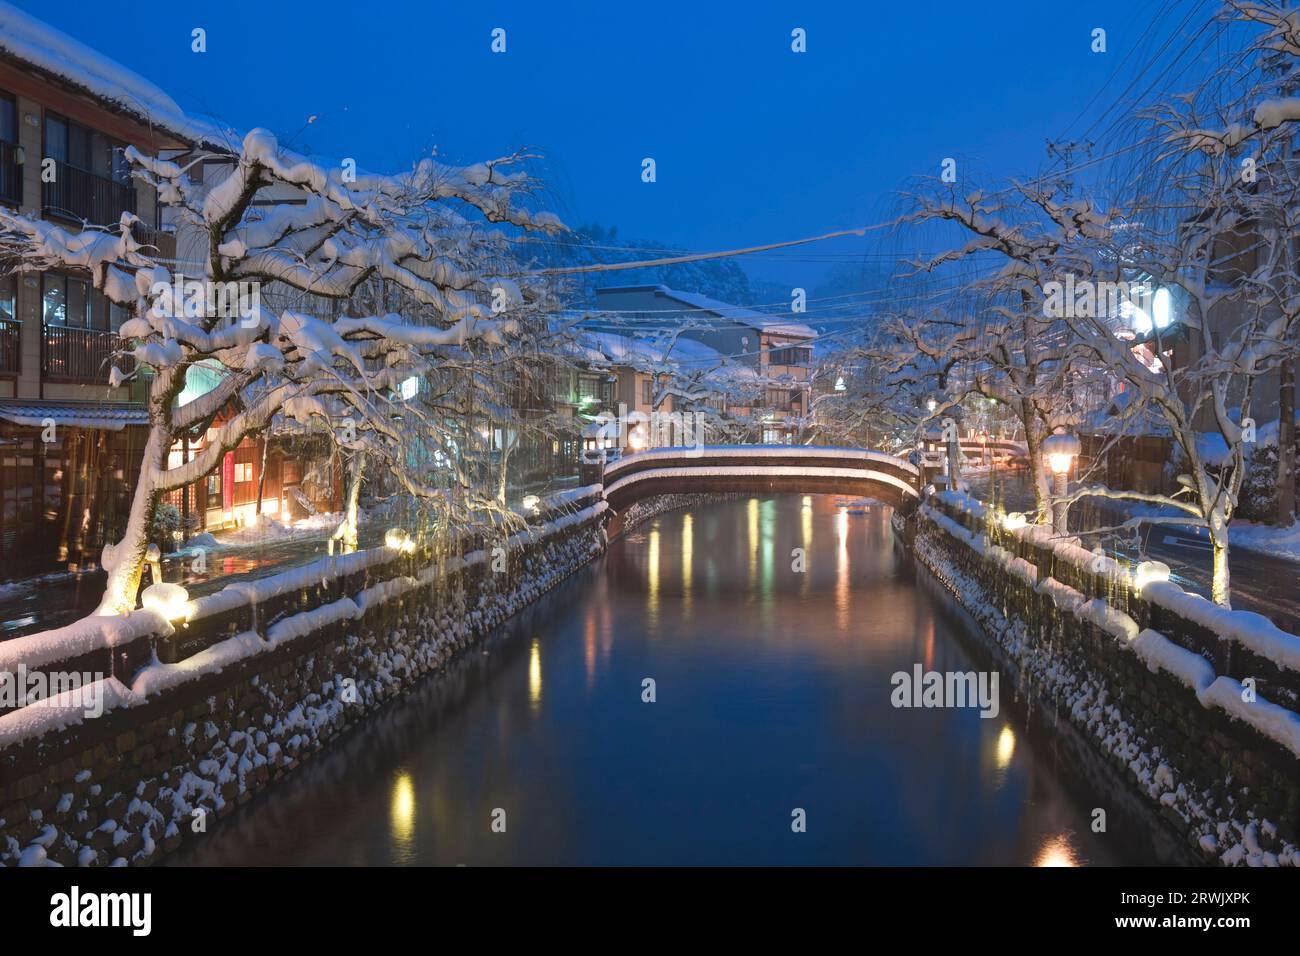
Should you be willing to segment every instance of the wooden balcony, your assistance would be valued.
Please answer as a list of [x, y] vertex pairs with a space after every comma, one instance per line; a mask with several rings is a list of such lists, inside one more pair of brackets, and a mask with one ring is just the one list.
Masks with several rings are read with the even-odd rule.
[[82, 221], [95, 225], [105, 226], [115, 224], [123, 212], [137, 213], [137, 200], [135, 187], [56, 161], [54, 182], [43, 183], [43, 214]]
[[[47, 380], [69, 382], [106, 384], [114, 350], [119, 347], [120, 339], [116, 332], [55, 325], [44, 325], [41, 346], [43, 375]], [[119, 363], [119, 368], [129, 372], [133, 366], [128, 361]]]

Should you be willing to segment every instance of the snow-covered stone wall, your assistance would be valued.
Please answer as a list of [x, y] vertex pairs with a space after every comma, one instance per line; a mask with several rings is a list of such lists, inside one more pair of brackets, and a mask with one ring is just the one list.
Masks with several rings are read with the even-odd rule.
[[[54, 700], [0, 714], [0, 864], [122, 865], [149, 862], [188, 839], [199, 839], [215, 820], [278, 779], [389, 701], [605, 550], [604, 507], [597, 488], [570, 495], [496, 552], [492, 545], [450, 559], [430, 560], [430, 554], [364, 551], [225, 590], [197, 602], [188, 622], [174, 630], [159, 618], [153, 627], [117, 625], [103, 636], [104, 647], [131, 646], [131, 666], [104, 677], [103, 713], [93, 716]], [[97, 649], [87, 627], [61, 636], [46, 658], [87, 654]]]
[[918, 512], [912, 530], [915, 555], [977, 620], [1021, 692], [1069, 720], [1168, 825], [1206, 858], [1227, 864], [1300, 865], [1300, 719], [1294, 708], [1296, 638], [1251, 615], [1223, 610], [1166, 582], [1135, 583], [1130, 570], [1037, 527], [1008, 528], [993, 514], [963, 494], [934, 495]]

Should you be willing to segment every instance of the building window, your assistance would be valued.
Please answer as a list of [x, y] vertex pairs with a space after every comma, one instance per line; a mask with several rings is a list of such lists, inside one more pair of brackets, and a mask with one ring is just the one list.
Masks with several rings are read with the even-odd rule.
[[251, 482], [253, 479], [253, 469], [251, 463], [240, 463], [236, 462], [234, 468], [234, 479], [235, 483]]
[[810, 363], [811, 349], [804, 347], [786, 347], [788, 348], [773, 349], [769, 351], [769, 363], [774, 365], [795, 366], [808, 366]]
[[578, 400], [580, 405], [597, 404], [605, 405], [610, 403], [610, 383], [594, 376], [580, 376], [578, 382]]
[[22, 194], [22, 168], [18, 161], [19, 149], [17, 143], [18, 125], [16, 103], [11, 95], [0, 92], [0, 199], [16, 203], [21, 202]]
[[653, 388], [654, 384], [652, 380], [648, 378], [642, 381], [642, 397], [641, 395], [642, 404], [649, 406], [653, 403]]
[[0, 92], [0, 141], [11, 144], [17, 144], [17, 112], [14, 97], [6, 93]]
[[130, 169], [123, 152], [123, 144], [97, 131], [47, 111], [45, 115], [44, 136], [45, 156], [70, 166], [126, 186], [130, 185]]
[[206, 481], [206, 493], [209, 500], [220, 499], [222, 494], [222, 476], [219, 471], [208, 475]]
[[789, 390], [778, 388], [767, 388], [765, 396], [765, 405], [773, 409], [782, 410], [788, 410], [790, 406], [790, 402], [791, 394]]
[[119, 328], [127, 312], [121, 307], [111, 303], [103, 294], [95, 290], [87, 281], [55, 273], [47, 273], [42, 276], [42, 318], [45, 325], [63, 326], [107, 331]]
[[0, 321], [13, 321], [16, 316], [16, 281], [13, 275], [0, 277]]

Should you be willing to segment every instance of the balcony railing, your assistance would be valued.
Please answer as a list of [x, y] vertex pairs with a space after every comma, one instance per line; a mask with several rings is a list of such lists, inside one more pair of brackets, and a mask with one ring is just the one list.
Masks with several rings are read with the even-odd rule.
[[0, 141], [0, 200], [15, 203], [22, 203], [22, 166], [18, 159], [21, 154], [21, 147], [6, 141]]
[[118, 183], [111, 179], [56, 161], [54, 181], [43, 185], [43, 204], [45, 214], [77, 219], [101, 226], [115, 224], [124, 211], [133, 213], [137, 211], [136, 190], [131, 186]]
[[[119, 346], [120, 340], [116, 332], [54, 325], [46, 325], [43, 330], [42, 343], [42, 369], [46, 379], [102, 384], [107, 382], [113, 352]], [[119, 360], [118, 366], [125, 372], [132, 370], [128, 360], [126, 364]]]
[[142, 222], [136, 222], [132, 229], [132, 233], [137, 242], [143, 245], [151, 247], [150, 253], [160, 259], [175, 260], [177, 254], [176, 235], [172, 232], [167, 232], [147, 226]]
[[13, 319], [0, 319], [0, 376], [17, 375], [21, 372], [21, 322]]

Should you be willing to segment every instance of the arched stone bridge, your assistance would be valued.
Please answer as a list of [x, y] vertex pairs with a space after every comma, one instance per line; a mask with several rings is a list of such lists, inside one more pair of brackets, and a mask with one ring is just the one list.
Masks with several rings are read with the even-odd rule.
[[706, 492], [727, 493], [819, 493], [852, 495], [879, 500], [908, 513], [918, 504], [920, 477], [917, 467], [895, 456], [864, 449], [781, 445], [736, 445], [681, 448], [660, 448], [625, 456], [605, 466], [603, 476], [604, 496], [611, 510], [620, 515], [634, 502], [657, 495]]

